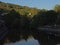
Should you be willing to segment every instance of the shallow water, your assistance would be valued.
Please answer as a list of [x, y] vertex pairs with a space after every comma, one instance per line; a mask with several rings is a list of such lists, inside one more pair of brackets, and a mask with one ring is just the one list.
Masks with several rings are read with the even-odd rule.
[[27, 41], [23, 40], [13, 43], [8, 43], [3, 45], [39, 45], [38, 41], [33, 38], [29, 38]]

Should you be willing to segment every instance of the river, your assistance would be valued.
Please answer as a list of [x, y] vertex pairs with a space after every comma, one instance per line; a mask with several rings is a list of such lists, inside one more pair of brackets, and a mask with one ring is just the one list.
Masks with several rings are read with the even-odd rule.
[[3, 45], [39, 45], [38, 41], [33, 38], [29, 38], [26, 42], [24, 39], [20, 41], [18, 41], [14, 43], [8, 43]]
[[[3, 45], [39, 45], [39, 42], [32, 37], [33, 38], [30, 38], [26, 41], [23, 39], [14, 43], [8, 43]], [[56, 44], [59, 45], [60, 45], [60, 44]]]

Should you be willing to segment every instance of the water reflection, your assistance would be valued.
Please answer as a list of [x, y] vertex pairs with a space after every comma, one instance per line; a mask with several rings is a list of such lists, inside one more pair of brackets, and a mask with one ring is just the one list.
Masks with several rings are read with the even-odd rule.
[[23, 38], [23, 40], [13, 43], [3, 44], [6, 45], [39, 45], [38, 41], [33, 38], [29, 38], [27, 41], [27, 43]]
[[59, 45], [60, 45], [60, 44], [56, 44]]

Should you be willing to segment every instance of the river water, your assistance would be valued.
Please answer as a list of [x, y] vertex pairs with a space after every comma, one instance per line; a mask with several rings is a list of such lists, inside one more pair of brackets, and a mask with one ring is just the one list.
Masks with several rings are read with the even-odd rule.
[[[30, 38], [26, 41], [23, 39], [14, 43], [9, 43], [3, 45], [39, 45], [39, 42], [33, 38]], [[56, 44], [59, 45], [60, 45], [60, 44]]]
[[29, 38], [26, 42], [24, 39], [20, 41], [13, 43], [9, 43], [3, 45], [39, 45], [38, 41], [33, 38]]

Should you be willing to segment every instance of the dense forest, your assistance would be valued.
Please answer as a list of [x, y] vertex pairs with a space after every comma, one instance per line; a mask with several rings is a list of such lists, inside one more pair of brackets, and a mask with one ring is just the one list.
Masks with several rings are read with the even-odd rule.
[[[0, 18], [1, 16], [0, 20], [4, 20], [6, 24], [6, 25], [8, 28], [9, 32], [7, 37], [9, 37], [7, 38], [14, 42], [15, 41], [20, 39], [23, 38], [27, 39], [29, 34], [30, 36], [31, 34], [37, 32], [35, 30], [40, 26], [50, 25], [51, 26], [56, 25], [60, 25], [60, 5], [55, 5], [53, 9], [51, 10], [41, 9], [33, 8], [25, 6], [21, 6], [14, 4], [7, 3], [1, 2], [0, 3]], [[19, 37], [19, 35], [20, 35], [20, 36]], [[22, 37], [22, 35], [23, 35], [23, 36]]]

